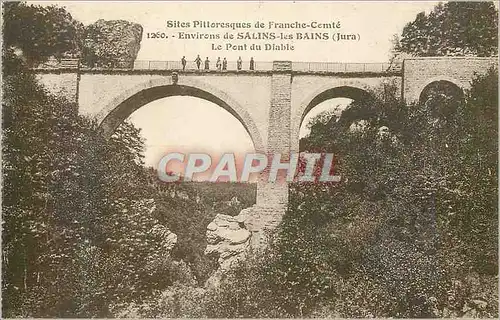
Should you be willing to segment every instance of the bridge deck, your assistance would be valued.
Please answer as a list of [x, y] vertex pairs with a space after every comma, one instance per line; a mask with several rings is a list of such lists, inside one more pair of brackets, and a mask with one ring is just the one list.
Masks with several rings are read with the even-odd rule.
[[[242, 66], [241, 70], [237, 70], [237, 61], [228, 61], [226, 70], [217, 69], [213, 60], [210, 64], [210, 69], [204, 70], [204, 63], [202, 63], [199, 70], [194, 62], [188, 61], [184, 70], [180, 61], [153, 61], [135, 60], [132, 68], [121, 65], [110, 67], [87, 68], [79, 65], [78, 59], [64, 59], [59, 62], [52, 60], [36, 68], [40, 71], [55, 69], [69, 69], [80, 68], [84, 71], [93, 72], [122, 72], [126, 71], [131, 72], [158, 72], [162, 73], [166, 71], [191, 72], [256, 72], [273, 72], [273, 62], [268, 62], [256, 61], [254, 65], [254, 70], [249, 70], [249, 62], [245, 61]], [[318, 73], [363, 74], [384, 73], [397, 74], [402, 71], [401, 64], [377, 63], [348, 63], [326, 62], [292, 62], [291, 67], [291, 71], [295, 73], [309, 73], [313, 74]]]
[[[352, 73], [367, 72], [371, 73], [388, 72], [396, 72], [401, 71], [401, 65], [391, 65], [388, 63], [351, 63], [321, 62], [292, 62], [292, 71], [303, 72], [321, 72], [344, 73]], [[138, 60], [134, 62], [134, 70], [183, 70], [182, 65], [180, 61], [148, 61]], [[266, 62], [256, 61], [254, 67], [254, 71], [273, 71], [273, 62]], [[228, 61], [227, 66], [227, 71], [237, 70], [237, 61]], [[187, 62], [185, 70], [196, 70], [198, 69], [194, 62]], [[247, 61], [243, 63], [242, 70], [249, 70], [249, 62]], [[210, 66], [210, 70], [223, 71], [216, 69], [214, 61], [211, 61]], [[202, 62], [200, 69], [204, 70], [204, 65]]]

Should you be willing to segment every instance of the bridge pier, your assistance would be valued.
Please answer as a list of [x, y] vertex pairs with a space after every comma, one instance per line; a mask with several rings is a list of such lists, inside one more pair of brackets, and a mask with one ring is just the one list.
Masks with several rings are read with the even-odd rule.
[[[275, 61], [273, 67], [273, 73], [271, 79], [271, 104], [269, 109], [268, 122], [268, 131], [267, 152], [270, 160], [276, 154], [280, 154], [282, 163], [289, 161], [291, 146], [290, 140], [291, 114], [291, 84], [292, 74], [291, 61]], [[288, 199], [288, 193], [283, 191], [286, 182], [266, 182], [268, 172], [264, 172], [258, 188], [257, 197], [257, 205], [267, 206], [271, 205], [276, 206], [286, 206]]]
[[[273, 61], [273, 71], [271, 77], [271, 98], [268, 119], [268, 128], [267, 153], [270, 159], [276, 154], [281, 154], [281, 162], [288, 162], [290, 158], [291, 144], [291, 121], [292, 61]], [[252, 211], [251, 216], [244, 225], [252, 232], [252, 246], [257, 247], [262, 246], [266, 239], [265, 232], [274, 230], [281, 221], [286, 209], [288, 202], [288, 184], [284, 179], [287, 173], [284, 169], [278, 172], [278, 179], [273, 182], [268, 182], [268, 170], [263, 173], [258, 183], [256, 204]]]

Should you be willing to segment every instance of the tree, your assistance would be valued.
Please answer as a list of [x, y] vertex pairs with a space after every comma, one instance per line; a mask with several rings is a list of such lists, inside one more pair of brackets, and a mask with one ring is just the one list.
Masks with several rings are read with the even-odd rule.
[[64, 9], [56, 6], [49, 6], [45, 7], [36, 5], [28, 5], [23, 2], [7, 2], [2, 4], [4, 8], [3, 20], [3, 33], [4, 47], [9, 50], [20, 49], [29, 66], [32, 66], [45, 61], [51, 56], [60, 57], [64, 55], [69, 55], [78, 56], [80, 51], [81, 43], [80, 35], [83, 25], [73, 19], [71, 15]]
[[[102, 136], [95, 122], [77, 114], [78, 107], [62, 98], [51, 95], [38, 83], [30, 68], [34, 63], [70, 48], [59, 33], [59, 27], [39, 31], [40, 21], [48, 23], [54, 11], [56, 17], [68, 18], [62, 11], [21, 4], [8, 3], [9, 20], [4, 27], [11, 46], [15, 44], [24, 50], [18, 55], [12, 47], [3, 51], [2, 150], [2, 217], [3, 221], [2, 242], [3, 259], [2, 264], [2, 313], [9, 317], [107, 317], [122, 303], [144, 299], [156, 289], [161, 289], [184, 277], [183, 273], [169, 257], [169, 253], [175, 243], [175, 235], [156, 219], [154, 194], [143, 166], [143, 143], [136, 128], [127, 124], [120, 126], [109, 141]], [[22, 30], [11, 30], [22, 21]]]
[[169, 286], [177, 279], [183, 279], [169, 255], [177, 237], [156, 219], [155, 190], [150, 186], [142, 164], [143, 143], [134, 127], [126, 124], [118, 128], [109, 142], [101, 136], [96, 124], [75, 114], [76, 108], [63, 99], [48, 95], [30, 72], [4, 77], [5, 98], [2, 105], [3, 111], [3, 190], [2, 209], [4, 224], [2, 236], [4, 257], [2, 271], [3, 313], [8, 316], [62, 316], [108, 316], [122, 303], [143, 300], [157, 290]]
[[423, 11], [417, 15], [415, 19], [404, 27], [400, 40], [393, 49], [401, 54], [410, 54], [416, 56], [493, 56], [498, 54], [498, 12], [492, 2], [461, 2], [456, 1], [437, 5], [428, 16]]

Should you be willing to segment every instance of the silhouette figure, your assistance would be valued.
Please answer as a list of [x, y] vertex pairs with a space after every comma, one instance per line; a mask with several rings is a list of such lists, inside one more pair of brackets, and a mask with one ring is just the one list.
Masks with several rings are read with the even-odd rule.
[[182, 69], [185, 70], [187, 60], [186, 62], [185, 56], [184, 55], [181, 60], [182, 65]]
[[242, 68], [242, 61], [241, 56], [240, 56], [237, 61], [237, 70], [241, 70]]
[[195, 62], [197, 66], [198, 71], [200, 69], [201, 61], [202, 61], [199, 55], [198, 55], [196, 59], [195, 58]]

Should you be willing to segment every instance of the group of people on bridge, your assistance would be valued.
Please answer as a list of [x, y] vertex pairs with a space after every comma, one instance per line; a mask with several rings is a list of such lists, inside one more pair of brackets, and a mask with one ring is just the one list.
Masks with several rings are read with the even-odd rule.
[[[226, 58], [224, 57], [222, 61], [221, 61], [220, 57], [218, 57], [216, 63], [216, 70], [227, 70], [227, 65], [228, 63]], [[238, 59], [236, 64], [237, 70], [242, 70], [243, 65], [243, 61], [240, 56]], [[200, 70], [201, 66], [202, 60], [198, 54], [197, 57], [194, 61], [196, 64], [198, 70]], [[204, 70], [210, 70], [210, 61], [207, 56], [204, 62]], [[255, 63], [253, 58], [252, 56], [249, 62], [249, 70], [255, 70]], [[184, 55], [181, 60], [182, 66], [182, 70], [186, 70], [187, 61]]]

